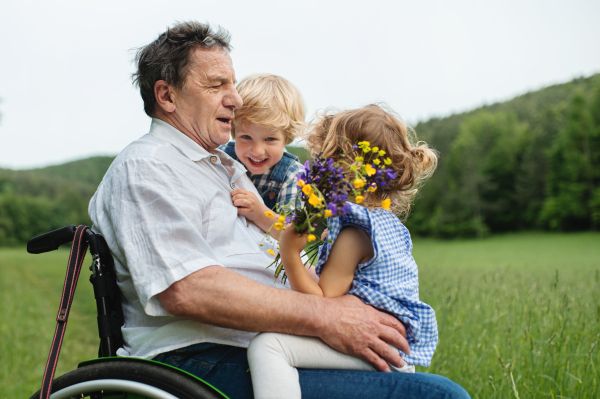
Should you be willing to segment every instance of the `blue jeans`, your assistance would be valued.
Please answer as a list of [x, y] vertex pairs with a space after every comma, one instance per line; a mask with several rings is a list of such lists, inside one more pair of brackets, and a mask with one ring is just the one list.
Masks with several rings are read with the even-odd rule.
[[[374, 398], [431, 399], [470, 399], [468, 393], [459, 385], [444, 377], [432, 374], [422, 373], [409, 374], [405, 373], [391, 373], [345, 370], [332, 370], [298, 369], [303, 399], [326, 398], [331, 399]], [[247, 349], [210, 343], [203, 343], [161, 354], [155, 357], [154, 360], [175, 366], [196, 375], [219, 389], [231, 399], [253, 399], [252, 384], [246, 354]]]

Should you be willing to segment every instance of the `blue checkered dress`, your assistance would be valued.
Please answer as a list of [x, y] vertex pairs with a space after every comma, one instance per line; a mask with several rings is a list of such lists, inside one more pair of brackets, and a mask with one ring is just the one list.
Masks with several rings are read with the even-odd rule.
[[[410, 354], [402, 356], [407, 363], [415, 365], [429, 366], [438, 342], [437, 323], [434, 310], [428, 305], [419, 300], [418, 275], [417, 266], [411, 254], [412, 242], [408, 230], [392, 212], [381, 209], [370, 210], [355, 204], [351, 204], [351, 211], [343, 216], [328, 218], [328, 238], [334, 242], [343, 227], [354, 226], [362, 228], [371, 236], [375, 256], [368, 261], [358, 265], [351, 288], [348, 293], [357, 296], [367, 304], [394, 315], [403, 322], [407, 330]], [[326, 241], [321, 247], [316, 271], [319, 276], [328, 257], [333, 244]]]

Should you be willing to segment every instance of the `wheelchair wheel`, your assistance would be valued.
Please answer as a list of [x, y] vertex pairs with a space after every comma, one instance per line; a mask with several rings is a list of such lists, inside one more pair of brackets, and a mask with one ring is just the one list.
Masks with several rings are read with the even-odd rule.
[[[185, 373], [157, 363], [132, 359], [130, 360], [106, 361], [84, 366], [61, 376], [53, 381], [51, 399], [81, 398], [140, 399], [144, 398], [169, 399], [222, 399], [227, 398], [208, 384]], [[39, 391], [29, 399], [39, 399], [40, 393]]]

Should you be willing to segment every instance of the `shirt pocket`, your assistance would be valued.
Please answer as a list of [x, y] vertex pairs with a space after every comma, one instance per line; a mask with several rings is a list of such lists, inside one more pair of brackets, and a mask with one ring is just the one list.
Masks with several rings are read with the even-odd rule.
[[223, 199], [217, 196], [212, 199], [210, 204], [209, 219], [206, 240], [213, 252], [218, 257], [226, 257], [245, 254], [257, 254], [259, 251], [258, 245], [252, 238], [245, 223], [237, 214], [237, 209], [232, 204], [230, 198]]

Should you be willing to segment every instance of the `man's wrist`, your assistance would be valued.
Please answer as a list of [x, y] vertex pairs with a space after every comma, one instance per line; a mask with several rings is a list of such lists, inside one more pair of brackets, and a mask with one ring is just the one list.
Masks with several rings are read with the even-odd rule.
[[331, 313], [331, 306], [333, 305], [333, 301], [329, 298], [321, 296], [306, 294], [302, 294], [306, 296], [305, 309], [309, 309], [310, 317], [307, 317], [304, 321], [302, 331], [291, 331], [292, 334], [311, 336], [319, 338], [323, 337], [329, 325], [328, 321]]

